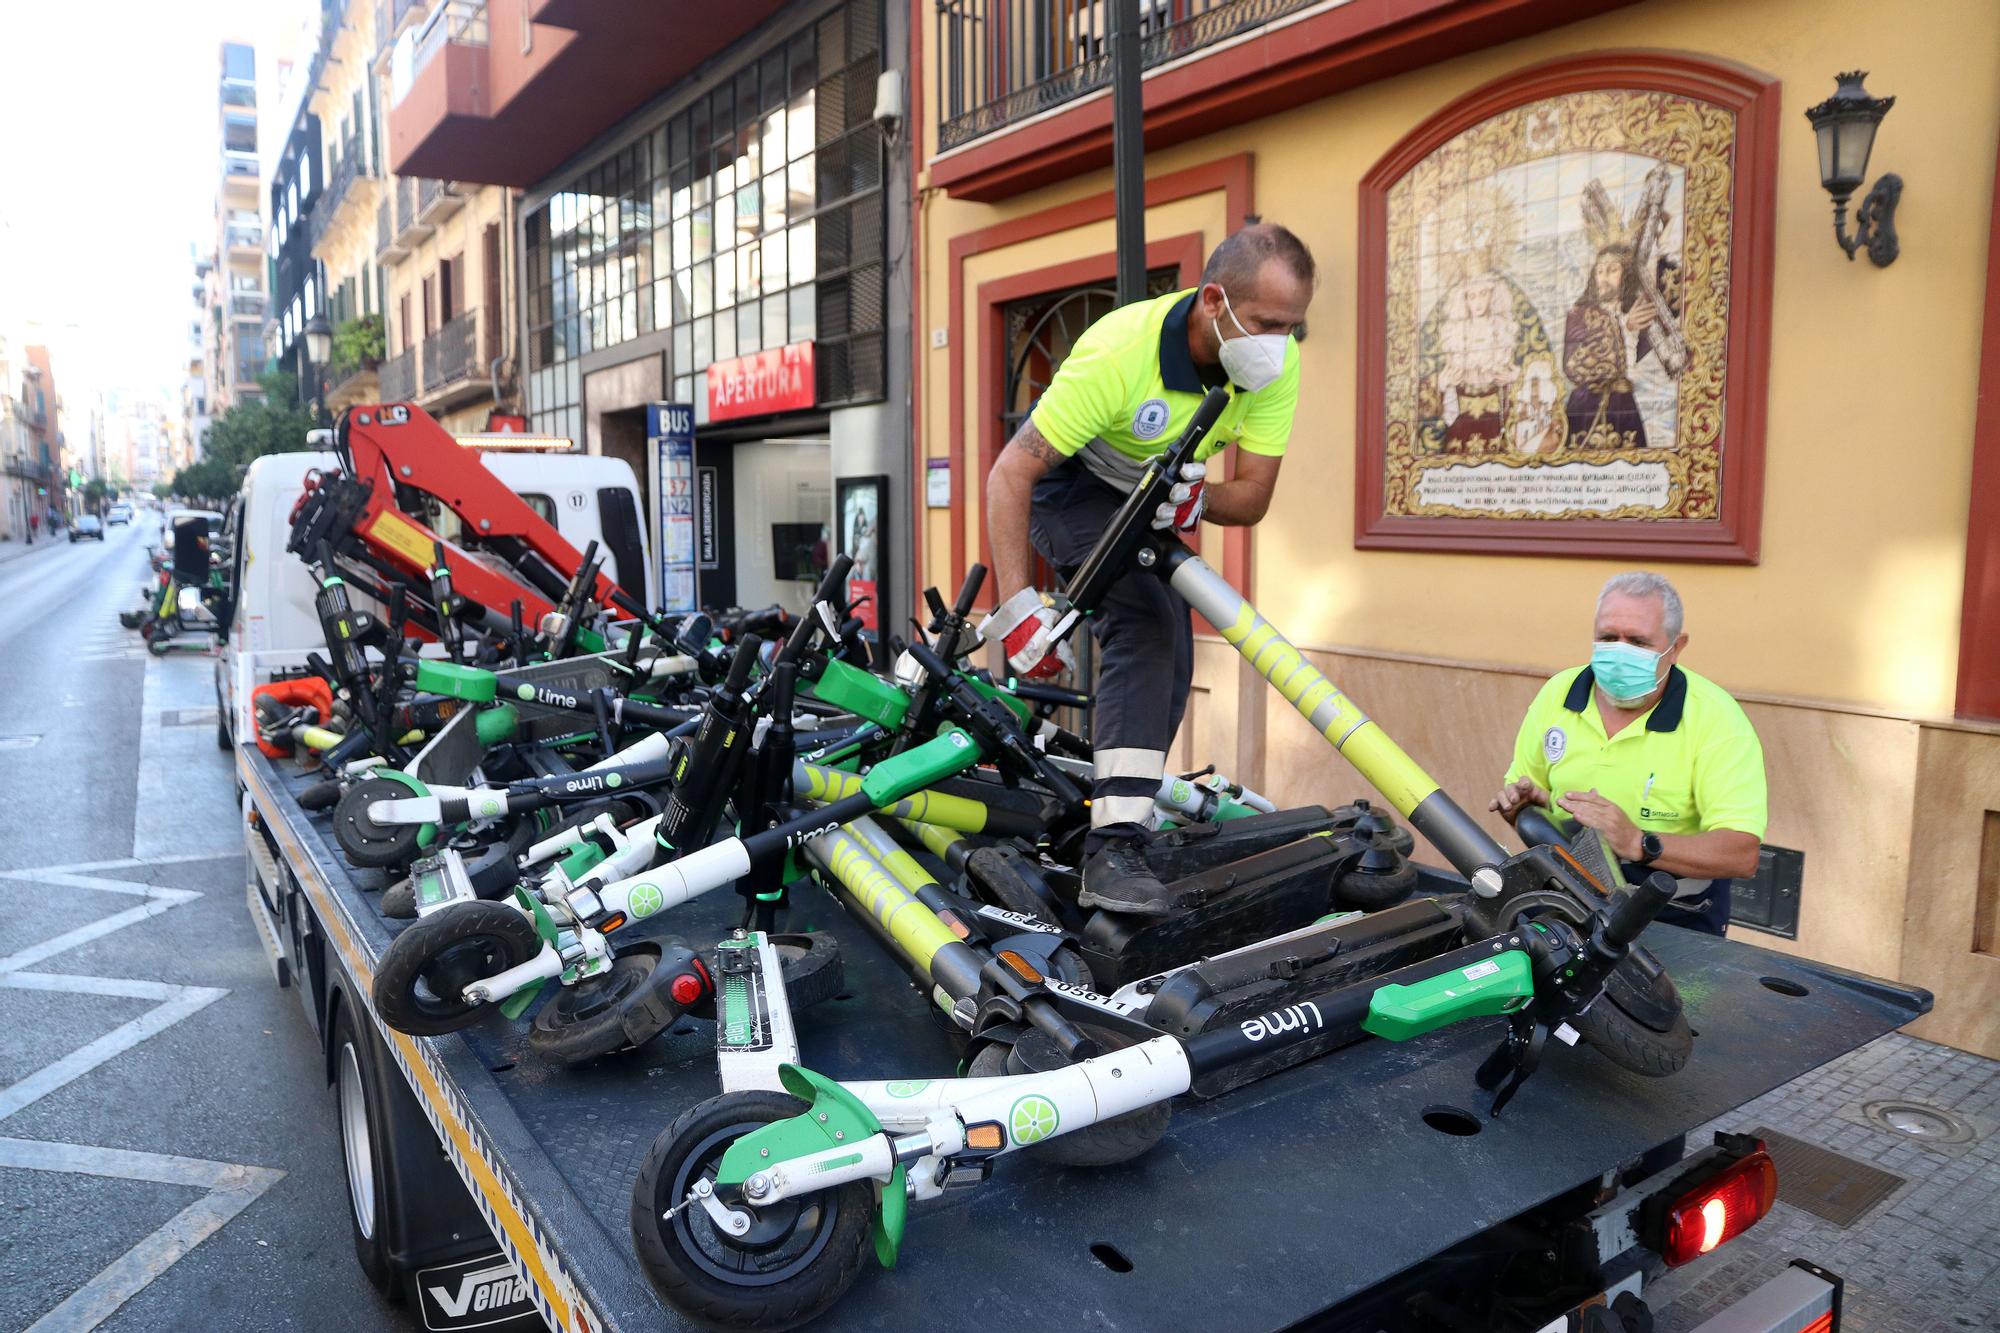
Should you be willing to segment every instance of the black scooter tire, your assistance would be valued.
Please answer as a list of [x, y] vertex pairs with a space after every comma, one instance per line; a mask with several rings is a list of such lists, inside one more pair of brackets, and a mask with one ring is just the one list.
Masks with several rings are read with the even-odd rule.
[[142, 611], [137, 611], [128, 610], [119, 613], [119, 621], [122, 627], [130, 630], [139, 628], [148, 612]]
[[[515, 967], [536, 955], [543, 945], [531, 920], [507, 903], [475, 901], [459, 904], [419, 919], [397, 936], [378, 962], [371, 989], [378, 1016], [391, 1027], [413, 1036], [439, 1035], [464, 1028], [499, 1006], [490, 1003], [472, 1004], [460, 997], [464, 984]], [[420, 984], [431, 993], [427, 999], [419, 989]]]
[[368, 806], [375, 801], [407, 798], [414, 793], [404, 784], [385, 778], [367, 778], [348, 789], [336, 804], [332, 822], [336, 842], [350, 863], [359, 868], [379, 869], [405, 865], [417, 854], [423, 825], [378, 825], [367, 816]]
[[[1171, 1102], [1162, 1101], [1022, 1149], [1037, 1160], [1056, 1166], [1093, 1168], [1117, 1165], [1133, 1160], [1150, 1150], [1165, 1136], [1171, 1120]], [[1010, 1046], [993, 1042], [981, 1048], [966, 1068], [966, 1077], [995, 1077], [1028, 1071], [1009, 1068]], [[1086, 1031], [1101, 1037], [1107, 1034], [1084, 1025]]]
[[[816, 933], [774, 933], [768, 937], [778, 954], [789, 1006], [795, 1012], [833, 998], [845, 987], [844, 963], [836, 940], [830, 934]], [[719, 959], [716, 949], [702, 952], [701, 960], [712, 978], [719, 974]]]
[[[621, 951], [604, 974], [573, 986], [553, 985], [555, 989], [537, 1013], [530, 1028], [529, 1043], [539, 1057], [567, 1066], [578, 1066], [615, 1053], [640, 1047], [679, 1019], [682, 1009], [665, 989], [681, 968], [667, 962], [661, 944], [644, 940]], [[692, 955], [677, 947], [674, 961], [691, 960]]]
[[[1637, 969], [1627, 960], [1606, 990], [1587, 1011], [1572, 1021], [1585, 1042], [1619, 1067], [1647, 1077], [1665, 1077], [1679, 1072], [1687, 1064], [1693, 1050], [1693, 1034], [1673, 984], [1663, 971], [1654, 971], [1649, 983], [1640, 980]], [[1646, 1023], [1619, 1003], [1620, 981], [1643, 988], [1651, 1007], [1668, 1011], [1672, 1015], [1663, 1028]]]
[[[711, 1327], [784, 1331], [808, 1322], [832, 1306], [857, 1277], [869, 1247], [874, 1209], [873, 1189], [868, 1182], [852, 1182], [801, 1199], [790, 1214], [789, 1232], [780, 1218], [760, 1215], [758, 1224], [778, 1232], [778, 1243], [756, 1252], [727, 1244], [698, 1203], [681, 1209], [670, 1221], [662, 1216], [683, 1201], [695, 1180], [712, 1173], [729, 1144], [753, 1129], [806, 1112], [809, 1104], [779, 1091], [730, 1092], [691, 1107], [653, 1142], [634, 1185], [629, 1220], [637, 1254], [649, 1281], [667, 1303]], [[782, 1254], [802, 1225], [811, 1228], [794, 1256], [754, 1286], [728, 1279], [729, 1268], [711, 1252], [761, 1258]]]

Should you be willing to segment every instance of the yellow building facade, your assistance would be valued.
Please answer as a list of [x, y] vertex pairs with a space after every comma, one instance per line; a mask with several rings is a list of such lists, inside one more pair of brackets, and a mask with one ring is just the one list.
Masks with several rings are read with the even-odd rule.
[[[1202, 552], [1465, 804], [1480, 810], [1501, 782], [1520, 717], [1542, 679], [1587, 658], [1594, 598], [1608, 575], [1637, 566], [1667, 573], [1686, 600], [1687, 663], [1739, 697], [1764, 742], [1772, 803], [1767, 843], [1805, 853], [1795, 940], [1736, 929], [1746, 941], [1932, 988], [1938, 1007], [1914, 1032], [2000, 1055], [2000, 727], [1958, 717], [1969, 671], [1995, 670], [1988, 645], [1964, 645], [1981, 364], [1988, 327], [2000, 110], [2000, 9], [1982, 0], [1940, 0], [1915, 13], [1853, 0], [1655, 0], [1507, 8], [1505, 31], [1454, 26], [1450, 5], [1419, 21], [1361, 1], [1304, 7], [1148, 72], [1147, 264], [1159, 285], [1192, 286], [1203, 255], [1251, 214], [1289, 226], [1313, 249], [1321, 276], [1308, 323], [1297, 423], [1271, 513], [1251, 534], [1206, 528]], [[1760, 453], [1761, 483], [1731, 473], [1757, 534], [1738, 552], [1542, 555], [1506, 549], [1398, 549], [1358, 543], [1371, 497], [1358, 464], [1384, 362], [1368, 335], [1393, 300], [1399, 236], [1363, 208], [1372, 182], [1442, 111], [1536, 86], [1550, 67], [1584, 87], [1592, 66], [1632, 71], [1632, 89], [1748, 88], [1719, 184], [1698, 161], [1671, 189], [1709, 189], [1757, 234], [1736, 233], [1730, 322], [1705, 332], [1728, 365], [1729, 448]], [[925, 464], [950, 475], [948, 503], [919, 503], [921, 580], [948, 590], [983, 551], [983, 474], [1050, 367], [1029, 336], [1057, 294], [1110, 286], [1114, 247], [1105, 92], [1050, 106], [971, 138], [951, 126], [954, 37], [920, 4], [922, 72], [911, 126], [919, 174], [918, 446]], [[1171, 763], [1220, 766], [1285, 802], [1339, 802], [1363, 792], [1358, 778], [1212, 633], [1198, 641], [1193, 699]], [[1805, 112], [1857, 64], [1894, 103], [1877, 136], [1869, 180], [1892, 170], [1906, 182], [1895, 263], [1852, 262], [1828, 241], [1830, 207]], [[1705, 242], [1691, 224], [1674, 240], [1692, 329]], [[1577, 338], [1556, 310], [1540, 334], [1548, 358]], [[1430, 234], [1411, 224], [1419, 268]]]
[[362, 0], [350, 0], [336, 21], [330, 15], [306, 107], [321, 125], [322, 187], [312, 215], [312, 252], [323, 268], [326, 317], [335, 334], [335, 353], [327, 374], [326, 404], [331, 412], [377, 398], [379, 350], [361, 350], [366, 325], [379, 341], [382, 284], [377, 272], [376, 220], [385, 187], [375, 68], [383, 34], [377, 31], [377, 6]]

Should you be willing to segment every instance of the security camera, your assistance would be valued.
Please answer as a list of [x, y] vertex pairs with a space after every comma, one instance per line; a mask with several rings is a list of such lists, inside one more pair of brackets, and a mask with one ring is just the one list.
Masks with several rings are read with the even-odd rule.
[[896, 135], [903, 116], [903, 73], [898, 69], [888, 69], [879, 74], [876, 87], [876, 96], [872, 118], [886, 136], [893, 139]]

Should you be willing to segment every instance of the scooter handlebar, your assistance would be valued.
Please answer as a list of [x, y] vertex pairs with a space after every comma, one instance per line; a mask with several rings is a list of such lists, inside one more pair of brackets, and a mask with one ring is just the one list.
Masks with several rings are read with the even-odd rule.
[[988, 572], [987, 567], [976, 561], [970, 568], [960, 589], [953, 609], [955, 616], [962, 620], [970, 614]]
[[731, 661], [729, 672], [724, 685], [724, 690], [731, 695], [740, 695], [746, 687], [751, 673], [758, 660], [763, 644], [757, 635], [748, 635], [741, 640]]
[[1663, 871], [1650, 872], [1641, 883], [1615, 895], [1610, 903], [1601, 913], [1602, 931], [1606, 943], [1616, 950], [1628, 949], [1646, 928], [1675, 897], [1677, 887], [1674, 879]]

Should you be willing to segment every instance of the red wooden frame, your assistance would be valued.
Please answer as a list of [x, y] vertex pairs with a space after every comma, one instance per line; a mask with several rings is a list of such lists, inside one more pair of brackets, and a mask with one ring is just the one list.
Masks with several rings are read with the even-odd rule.
[[[1360, 270], [1357, 276], [1359, 351], [1356, 446], [1356, 547], [1394, 549], [1755, 564], [1761, 533], [1780, 82], [1740, 66], [1665, 52], [1601, 52], [1568, 57], [1507, 74], [1451, 103], [1400, 141], [1365, 175], [1360, 188]], [[1728, 341], [1719, 522], [1395, 518], [1384, 514], [1387, 210], [1389, 187], [1450, 138], [1494, 115], [1553, 95], [1610, 89], [1657, 91], [1697, 98], [1736, 113]]]
[[2000, 720], [2000, 156], [1996, 158], [1977, 413], [1975, 423], [1955, 711], [1961, 717]]
[[[948, 454], [954, 474], [950, 512], [951, 584], [957, 587], [969, 567], [966, 544], [970, 487], [966, 474], [965, 396], [969, 382], [1000, 372], [984, 342], [972, 349], [965, 313], [965, 263], [974, 256], [1114, 217], [1114, 193], [1107, 191], [952, 237], [948, 245], [947, 279], [948, 409]], [[1217, 191], [1224, 193], [1226, 228], [1233, 231], [1254, 211], [1254, 182], [1252, 156], [1246, 152], [1147, 180], [1144, 198], [1148, 208]], [[1224, 574], [1239, 587], [1247, 590], [1251, 567], [1251, 528], [1227, 529]], [[980, 429], [997, 434], [998, 383], [992, 389], [995, 407]], [[982, 358], [976, 376], [968, 374], [968, 349]], [[982, 478], [999, 446], [995, 444], [991, 453], [981, 449]], [[1065, 284], [1047, 280], [1038, 290], [1048, 290]]]

